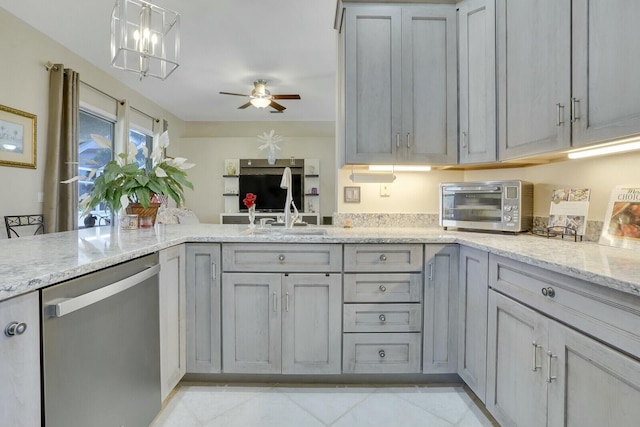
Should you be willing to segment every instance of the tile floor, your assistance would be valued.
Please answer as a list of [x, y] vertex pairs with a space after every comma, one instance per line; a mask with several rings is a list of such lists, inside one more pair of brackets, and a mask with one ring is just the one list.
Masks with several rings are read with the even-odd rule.
[[498, 425], [485, 414], [461, 385], [432, 386], [376, 387], [350, 386], [311, 386], [291, 385], [287, 386], [199, 385], [184, 385], [180, 386], [150, 427], [372, 427], [489, 427]]

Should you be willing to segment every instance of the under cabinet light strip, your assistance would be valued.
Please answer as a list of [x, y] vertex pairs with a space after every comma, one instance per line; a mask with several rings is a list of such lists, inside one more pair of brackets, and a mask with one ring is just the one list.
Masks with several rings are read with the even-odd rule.
[[369, 171], [388, 172], [426, 172], [431, 170], [431, 167], [426, 165], [369, 165]]
[[619, 144], [606, 146], [597, 148], [589, 149], [578, 151], [568, 153], [568, 159], [577, 159], [595, 156], [618, 153], [636, 150], [640, 149], [640, 140], [637, 138], [626, 140], [630, 142]]

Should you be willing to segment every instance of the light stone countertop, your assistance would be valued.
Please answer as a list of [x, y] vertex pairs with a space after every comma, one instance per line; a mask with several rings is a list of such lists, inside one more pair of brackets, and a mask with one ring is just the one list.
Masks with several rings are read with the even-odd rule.
[[459, 243], [614, 289], [640, 297], [640, 256], [636, 251], [565, 239], [549, 239], [528, 235], [509, 235], [472, 232], [445, 231], [440, 228], [382, 228], [364, 227], [360, 228], [316, 227], [327, 230], [327, 235], [248, 234], [247, 226], [202, 224], [198, 225], [164, 225], [153, 229], [123, 230], [100, 227], [76, 231], [4, 240], [0, 245], [0, 301], [54, 284], [185, 242], [308, 243]]

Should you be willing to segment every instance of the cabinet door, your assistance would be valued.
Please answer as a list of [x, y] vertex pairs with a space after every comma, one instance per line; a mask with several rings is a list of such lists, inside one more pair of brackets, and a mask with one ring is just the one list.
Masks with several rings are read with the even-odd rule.
[[345, 29], [345, 81], [346, 163], [396, 163], [396, 143], [400, 138], [402, 106], [401, 101], [401, 11], [399, 7], [377, 5], [363, 7], [353, 6], [346, 8]]
[[459, 86], [459, 159], [461, 164], [492, 162], [496, 161], [497, 142], [496, 137], [496, 78], [495, 17], [495, 0], [466, 0], [458, 4]]
[[486, 371], [487, 308], [488, 284], [488, 253], [477, 249], [461, 246], [460, 251], [458, 326], [458, 373], [465, 382], [483, 403], [485, 401]]
[[[40, 385], [40, 348], [39, 315], [40, 310], [38, 292], [33, 292], [0, 303], [0, 422], [3, 426], [22, 427], [40, 426], [41, 422]], [[9, 336], [4, 332], [6, 327], [15, 322], [27, 324], [24, 332]]]
[[342, 336], [341, 323], [341, 274], [288, 274], [283, 277], [282, 328], [282, 374], [339, 374], [341, 370], [341, 340]]
[[186, 283], [187, 305], [187, 371], [193, 373], [219, 373], [221, 368], [220, 293], [220, 246], [215, 244], [188, 244], [186, 248], [187, 262]]
[[222, 335], [223, 349], [223, 372], [228, 373], [281, 373], [281, 274], [273, 273], [269, 274], [249, 273], [223, 273], [222, 293], [223, 329]]
[[458, 245], [435, 245], [431, 244], [425, 246], [425, 279], [423, 313], [424, 328], [423, 333], [423, 373], [457, 373], [457, 321], [458, 299]]
[[640, 362], [614, 350], [605, 345], [556, 322], [551, 322], [550, 331], [550, 348], [553, 353], [550, 372], [552, 378], [549, 387], [549, 426], [602, 427], [637, 426], [640, 415]]
[[546, 425], [547, 403], [547, 390], [546, 377], [548, 364], [546, 355], [548, 338], [547, 322], [544, 316], [492, 290], [489, 294], [487, 360], [487, 382], [486, 407], [503, 426], [538, 427]]
[[499, 86], [498, 90], [499, 156], [501, 160], [559, 150], [570, 146], [570, 126], [569, 115], [571, 59], [570, 33], [571, 23], [571, 0], [497, 0], [498, 60]]
[[637, 71], [640, 67], [640, 26], [637, 25], [640, 14], [640, 2], [624, 0], [610, 0], [605, 2], [594, 0], [573, 0], [572, 40], [573, 44], [572, 92], [574, 105], [573, 145], [578, 147], [604, 140], [640, 133], [640, 86], [637, 81]]
[[159, 251], [159, 262], [161, 266], [159, 277], [160, 323], [161, 396], [163, 401], [186, 373], [186, 264], [186, 256], [185, 245], [179, 245]]
[[437, 5], [415, 6], [402, 7], [402, 133], [399, 139], [402, 156], [402, 163], [429, 163], [454, 164], [457, 160], [456, 140], [457, 132], [457, 72], [456, 49], [456, 14], [454, 5]]

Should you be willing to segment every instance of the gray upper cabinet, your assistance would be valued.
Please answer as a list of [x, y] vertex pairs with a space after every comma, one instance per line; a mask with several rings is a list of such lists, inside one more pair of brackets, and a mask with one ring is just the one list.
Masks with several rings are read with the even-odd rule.
[[498, 124], [499, 158], [503, 160], [556, 151], [570, 148], [570, 125], [571, 21], [571, 0], [497, 0], [498, 94]]
[[496, 118], [496, 59], [495, 36], [495, 0], [466, 0], [458, 4], [458, 33], [459, 99], [459, 163], [465, 164], [493, 162], [497, 161]]
[[573, 0], [573, 34], [572, 38], [573, 46], [572, 99], [574, 112], [572, 127], [573, 146], [580, 147], [600, 141], [640, 133], [640, 84], [638, 84], [637, 71], [640, 67], [640, 27], [637, 23], [640, 12], [640, 2], [624, 0], [609, 0], [604, 2], [595, 0]]
[[359, 164], [391, 163], [395, 164], [428, 163], [453, 164], [457, 159], [456, 141], [457, 109], [456, 23], [454, 5], [350, 5], [346, 9], [342, 32], [344, 43], [344, 82], [346, 163]]

